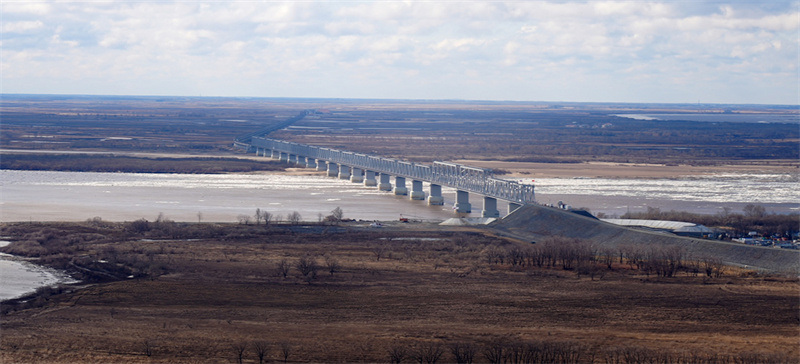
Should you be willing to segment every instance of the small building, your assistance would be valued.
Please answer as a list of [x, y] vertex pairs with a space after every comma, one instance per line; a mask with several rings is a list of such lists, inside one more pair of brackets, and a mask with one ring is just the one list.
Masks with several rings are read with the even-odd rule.
[[687, 222], [656, 220], [630, 219], [600, 219], [603, 221], [617, 225], [642, 228], [652, 230], [669, 232], [677, 235], [700, 238], [714, 238], [715, 235], [713, 230], [705, 226]]

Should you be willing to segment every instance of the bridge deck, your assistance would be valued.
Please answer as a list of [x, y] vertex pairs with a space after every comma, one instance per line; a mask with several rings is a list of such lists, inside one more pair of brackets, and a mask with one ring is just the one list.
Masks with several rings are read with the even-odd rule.
[[491, 170], [471, 167], [454, 163], [435, 161], [432, 165], [420, 164], [375, 156], [266, 138], [252, 137], [250, 146], [331, 162], [365, 170], [418, 180], [449, 187], [468, 192], [521, 204], [535, 203], [534, 186], [521, 184], [516, 182], [495, 178]]

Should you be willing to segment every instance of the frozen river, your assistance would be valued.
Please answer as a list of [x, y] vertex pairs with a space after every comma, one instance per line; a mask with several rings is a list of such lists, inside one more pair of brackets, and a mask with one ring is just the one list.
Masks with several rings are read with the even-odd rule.
[[[315, 221], [337, 207], [342, 208], [346, 218], [370, 220], [396, 220], [401, 216], [433, 221], [443, 220], [453, 216], [454, 189], [444, 189], [445, 206], [434, 206], [347, 181], [320, 175], [264, 174], [214, 174], [206, 175], [164, 174], [102, 173], [0, 170], [0, 221], [81, 221], [96, 217], [112, 221], [155, 220], [159, 214], [176, 221], [206, 221], [235, 222], [239, 215], [253, 215], [256, 207], [284, 217], [297, 210], [305, 220]], [[562, 201], [575, 207], [585, 207], [595, 213], [602, 212], [612, 216], [653, 207], [713, 214], [727, 207], [736, 212], [749, 203], [762, 204], [768, 212], [787, 213], [800, 211], [800, 178], [793, 174], [720, 174], [669, 179], [615, 179], [587, 178], [571, 179], [543, 178], [535, 180], [537, 199], [540, 203], [555, 204]], [[64, 279], [55, 272], [24, 262], [17, 261], [6, 255], [0, 255], [0, 300], [17, 296]], [[472, 196], [473, 216], [480, 215], [481, 199], [477, 196]], [[508, 207], [501, 203], [499, 209], [504, 212]]]
[[[444, 188], [445, 206], [428, 206], [424, 203], [347, 181], [320, 175], [264, 174], [157, 174], [30, 171], [0, 170], [0, 221], [80, 221], [96, 217], [113, 221], [130, 221], [142, 218], [153, 220], [160, 214], [175, 221], [207, 221], [234, 222], [239, 215], [253, 215], [257, 207], [283, 217], [297, 210], [306, 221], [317, 221], [319, 214], [326, 215], [336, 207], [341, 207], [347, 218], [370, 220], [397, 220], [400, 215], [426, 220], [443, 220], [453, 216], [454, 190]], [[726, 206], [736, 212], [749, 203], [765, 205], [768, 212], [786, 213], [798, 211], [800, 199], [800, 176], [792, 174], [720, 174], [669, 179], [615, 179], [589, 178], [573, 179], [543, 178], [535, 180], [537, 199], [540, 203], [554, 204], [559, 201], [610, 215], [620, 215], [628, 211], [642, 211], [649, 207], [714, 214]], [[482, 201], [478, 196], [472, 196], [473, 216], [480, 214]], [[504, 212], [507, 206], [500, 204], [499, 209]]]

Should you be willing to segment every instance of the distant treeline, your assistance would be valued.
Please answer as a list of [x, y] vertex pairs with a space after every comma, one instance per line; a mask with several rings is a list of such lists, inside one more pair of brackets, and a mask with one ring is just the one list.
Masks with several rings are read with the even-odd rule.
[[118, 172], [141, 173], [186, 173], [190, 174], [240, 172], [284, 170], [286, 165], [281, 163], [270, 161], [257, 161], [233, 158], [152, 158], [106, 155], [68, 154], [61, 155], [41, 154], [5, 154], [0, 157], [0, 169], [21, 170], [38, 170], [88, 172]]
[[682, 211], [662, 211], [658, 208], [648, 207], [646, 212], [631, 212], [624, 214], [620, 218], [631, 219], [662, 220], [690, 222], [711, 227], [728, 227], [732, 229], [731, 233], [732, 237], [743, 236], [753, 231], [762, 236], [771, 236], [775, 235], [789, 237], [800, 230], [800, 214], [795, 213], [789, 214], [775, 214], [767, 213], [765, 208], [760, 205], [749, 204], [743, 209], [743, 213], [731, 213], [728, 209], [712, 215], [694, 213]]

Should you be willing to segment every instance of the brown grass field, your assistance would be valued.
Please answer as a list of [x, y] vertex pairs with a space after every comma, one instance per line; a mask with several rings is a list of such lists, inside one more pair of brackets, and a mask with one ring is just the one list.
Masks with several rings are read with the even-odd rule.
[[[522, 244], [469, 230], [410, 224], [371, 229], [355, 222], [344, 226], [273, 227], [234, 225], [173, 225], [185, 232], [166, 237], [157, 228], [141, 234], [121, 231], [117, 224], [3, 224], [2, 235], [15, 237], [15, 242], [3, 251], [37, 255], [42, 263], [103, 267], [96, 261], [127, 269], [139, 278], [87, 284], [78, 289], [71, 287], [3, 308], [0, 362], [140, 362], [239, 362], [238, 347], [243, 347], [242, 362], [257, 363], [253, 342], [269, 343], [268, 361], [284, 361], [282, 348], [289, 348], [288, 362], [390, 362], [390, 351], [403, 349], [407, 354], [403, 362], [426, 362], [425, 350], [441, 350], [438, 362], [457, 362], [450, 349], [456, 344], [473, 348], [475, 362], [489, 362], [493, 349], [502, 348], [510, 355], [514, 347], [566, 348], [581, 355], [556, 362], [633, 363], [660, 357], [670, 362], [797, 362], [799, 358], [800, 286], [796, 278], [754, 275], [730, 270], [718, 279], [683, 273], [671, 278], [648, 276], [626, 264], [617, 264], [597, 277], [578, 276], [575, 270], [513, 266], [496, 258]], [[319, 267], [316, 276], [302, 274], [297, 263], [305, 257], [315, 260]], [[291, 266], [285, 278], [278, 268], [283, 260]], [[519, 362], [508, 356], [506, 362]]]

